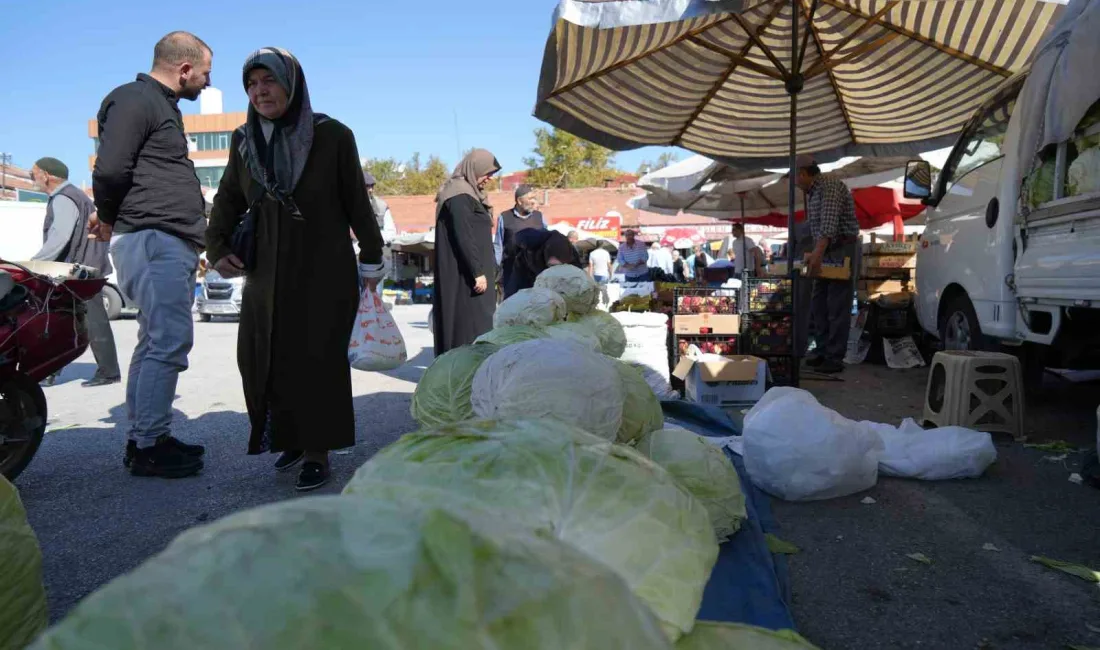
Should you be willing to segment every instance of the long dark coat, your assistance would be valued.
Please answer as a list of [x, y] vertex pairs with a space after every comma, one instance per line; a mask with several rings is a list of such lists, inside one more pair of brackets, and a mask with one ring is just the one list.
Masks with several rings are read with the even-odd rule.
[[[433, 324], [435, 343], [434, 350], [437, 357], [454, 348], [472, 343], [476, 338], [492, 329], [496, 303], [495, 287], [496, 267], [492, 236], [492, 217], [482, 203], [471, 196], [463, 194], [448, 199], [443, 205], [437, 217], [435, 251], [435, 277], [433, 295]], [[488, 289], [482, 295], [474, 292], [474, 279], [483, 275], [487, 278]]]
[[[292, 196], [304, 218], [295, 220], [285, 207], [267, 195], [260, 204], [257, 234], [257, 268], [247, 276], [243, 296], [237, 354], [251, 427], [248, 452], [254, 454], [269, 451], [326, 451], [354, 445], [355, 437], [348, 345], [359, 301], [358, 274], [349, 226], [360, 242], [360, 262], [381, 263], [381, 235], [369, 201], [352, 132], [336, 120], [327, 120], [317, 125], [305, 168]], [[213, 263], [230, 253], [230, 236], [245, 211], [254, 181], [237, 149], [242, 130], [234, 133], [230, 159], [216, 195], [206, 236], [208, 259]], [[270, 409], [271, 431], [264, 426]]]

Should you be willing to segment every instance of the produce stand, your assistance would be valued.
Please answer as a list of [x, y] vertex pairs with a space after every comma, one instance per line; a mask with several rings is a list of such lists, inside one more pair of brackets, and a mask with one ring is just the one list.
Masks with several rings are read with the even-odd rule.
[[849, 358], [850, 362], [867, 361], [878, 364], [886, 363], [884, 340], [905, 338], [919, 331], [912, 305], [915, 285], [918, 239], [915, 235], [899, 240], [881, 240], [872, 232], [870, 242], [864, 244], [857, 283], [857, 300], [860, 313], [854, 326], [853, 337], [858, 335], [863, 341], [853, 349], [854, 358]]
[[797, 386], [797, 367], [795, 359], [793, 293], [791, 289], [792, 281], [788, 278], [763, 278], [746, 280], [746, 310], [742, 318], [742, 353], [759, 357], [767, 361], [772, 385], [785, 386]]
[[[698, 615], [698, 619], [749, 624], [776, 630], [796, 628], [790, 610], [790, 580], [785, 556], [771, 554], [765, 536], [770, 533], [781, 537], [770, 507], [770, 498], [750, 481], [741, 456], [726, 448], [725, 453], [737, 470], [745, 498], [747, 517], [738, 532], [720, 546], [718, 558], [704, 592], [703, 601]], [[740, 418], [730, 416], [720, 409], [682, 401], [666, 401], [661, 403], [667, 422], [710, 438], [723, 438], [741, 434]]]

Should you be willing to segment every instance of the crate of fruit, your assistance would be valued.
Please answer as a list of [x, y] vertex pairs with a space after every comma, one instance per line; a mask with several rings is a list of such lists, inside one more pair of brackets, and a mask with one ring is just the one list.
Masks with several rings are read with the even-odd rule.
[[703, 287], [692, 287], [675, 289], [675, 314], [682, 315], [707, 314], [738, 314], [738, 294], [736, 289], [707, 288]]
[[758, 355], [791, 354], [793, 349], [793, 331], [792, 318], [790, 314], [751, 314], [744, 317], [742, 324], [743, 339], [745, 343], [746, 353]]
[[717, 335], [677, 335], [676, 339], [677, 343], [676, 349], [679, 357], [686, 355], [690, 347], [694, 345], [704, 354], [732, 355], [739, 354], [739, 341], [737, 336]]
[[792, 307], [792, 299], [791, 284], [789, 279], [749, 279], [748, 284], [748, 311], [752, 312], [783, 311], [790, 311]]

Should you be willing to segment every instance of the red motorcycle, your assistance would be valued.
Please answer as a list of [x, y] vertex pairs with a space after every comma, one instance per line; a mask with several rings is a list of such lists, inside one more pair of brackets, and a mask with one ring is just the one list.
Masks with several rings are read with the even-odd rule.
[[0, 473], [11, 481], [24, 470], [40, 446], [47, 422], [47, 403], [39, 382], [63, 368], [83, 354], [89, 344], [85, 318], [85, 301], [96, 297], [106, 282], [94, 269], [73, 264], [46, 262], [13, 263], [0, 260]]

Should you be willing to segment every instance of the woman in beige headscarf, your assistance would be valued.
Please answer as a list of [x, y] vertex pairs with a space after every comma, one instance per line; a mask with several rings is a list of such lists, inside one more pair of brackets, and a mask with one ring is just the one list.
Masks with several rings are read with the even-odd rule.
[[497, 296], [489, 288], [495, 286], [496, 266], [492, 230], [492, 208], [483, 189], [500, 167], [493, 154], [483, 149], [474, 149], [460, 162], [449, 179], [443, 184], [436, 198], [435, 279], [433, 293], [433, 324], [435, 355], [439, 356], [453, 348], [472, 343], [477, 337], [492, 329]]

